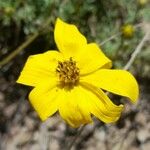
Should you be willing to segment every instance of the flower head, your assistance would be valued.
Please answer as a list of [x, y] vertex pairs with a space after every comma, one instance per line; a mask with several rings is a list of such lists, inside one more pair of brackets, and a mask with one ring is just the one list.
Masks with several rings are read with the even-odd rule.
[[129, 38], [133, 37], [134, 32], [134, 28], [133, 25], [129, 24], [125, 25], [122, 27], [122, 33], [125, 38]]
[[133, 103], [137, 101], [138, 95], [138, 87], [137, 83], [135, 79], [129, 72], [122, 70], [111, 70], [111, 60], [105, 56], [101, 50], [96, 43], [89, 43], [88, 45], [86, 38], [78, 31], [77, 27], [71, 24], [67, 24], [58, 18], [55, 26], [54, 33], [55, 41], [59, 50], [60, 51], [52, 50], [48, 51], [42, 54], [33, 55], [29, 57], [25, 65], [17, 82], [34, 87], [29, 95], [29, 99], [31, 103], [37, 112], [40, 117], [43, 121], [54, 114], [55, 112], [59, 112], [60, 116], [68, 123], [73, 127], [77, 127], [82, 124], [86, 124], [92, 122], [91, 115], [95, 116], [99, 119], [106, 123], [109, 123], [117, 121], [123, 109], [123, 105], [118, 106], [112, 103], [108, 96], [104, 93], [103, 89], [104, 90], [129, 98]]
[[137, 0], [139, 5], [142, 6], [146, 5], [148, 2], [148, 0]]

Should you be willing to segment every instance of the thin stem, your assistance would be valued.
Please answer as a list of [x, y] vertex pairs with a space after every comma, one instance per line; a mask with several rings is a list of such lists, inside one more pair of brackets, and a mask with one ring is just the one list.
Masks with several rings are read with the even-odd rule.
[[131, 57], [127, 63], [124, 67], [124, 68], [122, 69], [127, 70], [130, 68], [137, 56], [140, 52], [141, 51], [143, 46], [144, 46], [145, 43], [148, 39], [150, 32], [147, 32], [143, 38], [134, 51], [131, 56]]
[[40, 127], [40, 130], [41, 134], [40, 132], [39, 145], [41, 150], [48, 150], [49, 140], [49, 138], [47, 130], [46, 122], [43, 122]]
[[1, 61], [0, 62], [0, 68], [6, 64], [10, 61], [15, 57], [28, 46], [42, 33], [44, 28], [48, 27], [48, 26], [52, 20], [50, 17], [45, 24], [41, 27], [39, 31], [35, 33], [31, 36], [22, 44], [16, 49], [7, 56]]
[[121, 35], [121, 32], [119, 32], [111, 36], [107, 39], [100, 43], [100, 47], [101, 46], [110, 41], [114, 39], [120, 35]]
[[[111, 36], [99, 44], [101, 46], [110, 41], [116, 38], [122, 34], [123, 33], [119, 32]], [[135, 25], [134, 26], [135, 30], [136, 29], [142, 26], [143, 24], [144, 23], [140, 23]]]
[[6, 64], [10, 61], [18, 54], [23, 50], [35, 40], [39, 35], [39, 33], [35, 33], [29, 38], [21, 45], [15, 50], [11, 53], [5, 58], [0, 62], [0, 67]]
[[71, 142], [66, 149], [67, 150], [71, 150], [72, 147], [76, 141], [83, 131], [85, 126], [85, 125], [81, 127], [77, 132], [77, 133]]

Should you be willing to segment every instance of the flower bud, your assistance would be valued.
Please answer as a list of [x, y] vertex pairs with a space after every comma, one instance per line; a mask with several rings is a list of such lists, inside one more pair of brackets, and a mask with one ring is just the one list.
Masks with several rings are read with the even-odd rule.
[[122, 33], [125, 38], [129, 38], [133, 37], [134, 32], [134, 28], [133, 25], [129, 24], [125, 25], [122, 27]]
[[138, 0], [138, 4], [141, 6], [143, 6], [147, 4], [148, 0]]

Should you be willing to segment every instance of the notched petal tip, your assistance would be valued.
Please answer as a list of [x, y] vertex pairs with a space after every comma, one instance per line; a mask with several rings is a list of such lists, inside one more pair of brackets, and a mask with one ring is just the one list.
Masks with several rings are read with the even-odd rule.
[[54, 38], [58, 48], [61, 53], [66, 57], [74, 57], [75, 54], [76, 56], [78, 52], [80, 47], [82, 47], [82, 46], [87, 44], [87, 41], [85, 37], [80, 32], [76, 26], [72, 24], [69, 24], [63, 21], [59, 18], [57, 18], [54, 31]]

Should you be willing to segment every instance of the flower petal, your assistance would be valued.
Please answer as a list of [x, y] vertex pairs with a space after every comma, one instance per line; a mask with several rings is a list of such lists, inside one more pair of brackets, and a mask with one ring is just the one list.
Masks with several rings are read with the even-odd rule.
[[117, 111], [117, 113], [122, 111], [123, 107], [122, 103], [120, 106], [119, 104], [119, 106], [114, 104], [109, 98], [101, 89], [94, 86], [90, 84], [85, 82], [81, 82], [80, 85], [89, 91], [89, 90], [93, 92], [92, 93], [96, 95], [102, 102], [106, 107], [107, 110], [108, 108], [109, 112], [111, 110], [112, 111], [111, 114], [114, 114], [112, 113], [116, 114]]
[[135, 103], [137, 100], [139, 92], [138, 85], [133, 75], [128, 72], [124, 70], [113, 70], [105, 69], [101, 69], [91, 74], [90, 74], [81, 78], [80, 80], [86, 82], [87, 82], [95, 86], [103, 89], [113, 93], [116, 94], [127, 97], [131, 100], [131, 102]]
[[57, 51], [49, 51], [42, 54], [33, 55], [29, 57], [21, 73], [17, 82], [20, 83], [31, 86], [35, 86], [39, 83], [48, 78], [55, 76], [56, 70], [57, 64], [58, 66], [58, 61], [63, 59], [61, 54]]
[[55, 41], [60, 52], [62, 52], [64, 56], [68, 57], [66, 58], [73, 57], [77, 53], [80, 47], [87, 44], [86, 38], [81, 34], [75, 25], [69, 24], [68, 24], [64, 22], [60, 19], [58, 18], [56, 22], [54, 33], [54, 35]]
[[60, 103], [59, 104], [59, 112], [61, 116], [65, 121], [69, 123], [69, 125], [70, 125], [75, 128], [80, 126], [82, 124], [86, 124], [92, 122], [91, 118], [90, 113], [87, 106], [87, 101], [86, 97], [82, 94], [79, 87], [75, 87], [71, 90], [65, 90], [62, 92], [60, 93], [62, 94]]
[[80, 50], [77, 56], [75, 56], [75, 60], [77, 61], [77, 64], [80, 69], [80, 74], [83, 75], [90, 73], [99, 69], [100, 68], [111, 68], [112, 64], [110, 59], [106, 57], [104, 53], [102, 51], [98, 46], [96, 43], [92, 43], [90, 44], [89, 44], [80, 48]]
[[123, 107], [122, 105], [118, 106], [117, 106], [110, 101], [110, 100], [103, 91], [92, 86], [88, 84], [82, 83], [81, 86], [73, 87], [75, 88], [69, 91], [64, 91], [64, 95], [63, 93], [61, 97], [63, 97], [63, 98], [59, 107], [59, 110], [60, 114], [64, 120], [65, 120], [73, 127], [78, 127], [82, 124], [86, 124], [87, 123], [92, 122], [90, 115], [91, 114], [95, 115], [97, 117], [101, 120], [107, 123], [109, 123], [117, 121], [122, 111]]
[[82, 93], [86, 95], [87, 97], [87, 102], [89, 105], [88, 109], [92, 114], [101, 120], [106, 123], [111, 123], [117, 121], [119, 118], [123, 109], [123, 105], [120, 105], [118, 106], [112, 103], [110, 99], [108, 97], [102, 90], [95, 87], [87, 83], [81, 83], [82, 87]]
[[29, 95], [29, 99], [32, 105], [38, 114], [42, 121], [46, 120], [49, 117], [55, 113], [58, 109], [58, 97], [60, 94], [60, 90], [56, 85], [57, 83], [55, 79], [50, 79], [52, 80], [46, 80], [41, 83], [31, 91]]

